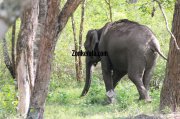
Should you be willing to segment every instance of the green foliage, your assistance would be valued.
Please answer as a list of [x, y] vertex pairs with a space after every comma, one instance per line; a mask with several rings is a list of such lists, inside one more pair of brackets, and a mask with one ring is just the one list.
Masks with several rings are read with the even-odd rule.
[[[74, 64], [74, 57], [71, 56], [74, 49], [74, 45], [71, 21], [70, 18], [65, 28], [61, 34], [55, 50], [53, 63], [52, 70], [51, 80], [50, 84], [45, 113], [45, 117], [48, 119], [59, 119], [57, 118], [67, 119], [71, 118], [76, 119], [92, 119], [97, 118], [101, 119], [108, 118], [119, 118], [119, 119], [144, 113], [145, 114], [156, 113], [159, 105], [160, 91], [161, 86], [164, 79], [166, 61], [159, 57], [157, 63], [155, 70], [153, 74], [153, 78], [151, 84], [150, 94], [152, 98], [152, 103], [147, 104], [142, 101], [138, 101], [139, 96], [135, 86], [130, 81], [126, 80], [122, 80], [117, 87], [115, 91], [117, 98], [117, 104], [113, 105], [103, 105], [106, 101], [105, 88], [102, 79], [101, 69], [100, 65], [94, 68], [92, 84], [88, 93], [87, 96], [80, 98], [80, 95], [84, 85], [84, 83], [80, 83], [76, 82], [75, 73], [76, 75]], [[154, 17], [151, 17], [153, 7], [153, 3], [149, 0], [140, 0], [135, 4], [129, 4], [124, 0], [111, 0], [113, 21], [121, 19], [129, 19], [140, 23], [149, 26], [155, 34], [160, 43], [162, 52], [167, 56], [168, 52], [170, 36], [166, 29], [165, 22], [157, 3], [154, 4], [155, 9], [156, 9]], [[11, 114], [14, 115], [16, 110], [17, 102], [16, 93], [14, 87], [14, 83], [11, 78], [9, 73], [5, 67], [2, 56], [2, 48], [0, 48], [0, 108], [0, 118], [4, 118]], [[95, 0], [87, 0], [85, 12], [85, 17], [83, 37], [83, 42], [85, 41], [85, 37], [88, 30], [92, 29], [96, 29], [100, 28], [110, 21], [109, 16], [109, 10], [107, 5], [104, 0], [99, 1]], [[172, 20], [174, 4], [175, 0], [161, 0], [162, 4], [167, 16], [169, 23], [170, 28]], [[78, 36], [81, 13], [81, 7], [79, 7], [74, 14], [74, 18], [76, 23], [77, 34]], [[10, 47], [11, 31], [7, 35], [8, 42]], [[18, 20], [17, 27], [17, 33], [20, 29], [20, 23]], [[85, 75], [84, 61], [84, 57], [82, 58], [83, 64], [83, 70]], [[63, 0], [62, 3], [63, 6], [66, 0]]]
[[92, 86], [91, 84], [91, 89], [88, 94], [86, 102], [86, 104], [103, 104], [104, 102], [103, 98], [105, 98], [105, 90], [103, 86], [105, 85], [103, 84], [102, 80], [100, 80], [95, 76], [94, 78], [93, 76]]
[[[87, 95], [83, 97], [79, 97], [81, 92], [83, 88], [83, 85], [79, 85], [76, 81], [63, 81], [68, 85], [65, 88], [63, 83], [60, 83], [58, 87], [53, 90], [53, 92], [50, 91], [47, 100], [46, 108], [45, 113], [45, 117], [48, 119], [57, 118], [68, 119], [66, 118], [81, 119], [92, 119], [97, 118], [101, 119], [108, 118], [122, 118], [129, 117], [140, 114], [147, 114], [158, 113], [159, 98], [160, 90], [151, 89], [150, 94], [152, 98], [152, 103], [146, 103], [143, 101], [138, 101], [139, 96], [137, 91], [136, 88], [132, 82], [126, 79], [126, 78], [119, 83], [115, 91], [116, 93], [117, 103], [113, 105], [105, 105], [106, 99], [104, 84], [102, 80], [99, 80], [96, 75], [93, 78], [92, 84], [90, 89]], [[53, 85], [52, 83], [49, 85]]]
[[[118, 87], [118, 90], [116, 91], [117, 93], [117, 101], [118, 99], [119, 107], [122, 109], [127, 109], [129, 105], [136, 103], [135, 98], [139, 99], [138, 98], [136, 88], [134, 86], [131, 82], [128, 82], [128, 85], [124, 85], [125, 82], [122, 82], [121, 80], [121, 87]], [[135, 91], [136, 93], [136, 94], [134, 93]]]
[[14, 82], [13, 79], [3, 80], [1, 78], [0, 83], [0, 118], [4, 118], [10, 115], [15, 114], [17, 105], [17, 102], [18, 104], [15, 90]]
[[[151, 83], [150, 94], [152, 98], [152, 103], [147, 104], [143, 101], [138, 101], [139, 96], [136, 88], [132, 82], [123, 79], [117, 87], [116, 92], [117, 100], [117, 104], [113, 105], [104, 105], [106, 101], [105, 88], [102, 79], [101, 69], [99, 65], [95, 68], [94, 68], [92, 84], [88, 93], [87, 96], [81, 98], [79, 97], [83, 88], [82, 84], [76, 82], [75, 74], [74, 61], [74, 57], [71, 56], [72, 50], [74, 49], [72, 32], [71, 23], [70, 19], [68, 23], [61, 36], [58, 42], [55, 53], [52, 77], [49, 94], [47, 99], [47, 103], [45, 115], [46, 118], [70, 118], [79, 119], [83, 118], [87, 119], [100, 118], [123, 118], [136, 115], [143, 113], [145, 114], [156, 113], [158, 112], [161, 86], [164, 78], [166, 61], [165, 61], [159, 57], [158, 60]], [[155, 16], [151, 18], [151, 14], [153, 7], [152, 1], [142, 0], [135, 4], [128, 4], [124, 1], [112, 0], [113, 21], [126, 18], [132, 20], [136, 21], [149, 27], [150, 27], [157, 37], [161, 45], [161, 49], [163, 53], [167, 56], [169, 46], [169, 42], [170, 36], [167, 31], [165, 24], [164, 19], [156, 3], [155, 4], [156, 11], [155, 12]], [[104, 1], [87, 0], [85, 16], [84, 31], [83, 38], [83, 42], [85, 41], [85, 37], [88, 30], [101, 28], [106, 23], [110, 21], [108, 7]], [[165, 9], [168, 18], [170, 28], [173, 15], [173, 1], [171, 0], [171, 4], [165, 4], [166, 2], [162, 4]], [[80, 16], [81, 11], [80, 6], [74, 14], [76, 25], [78, 35]], [[84, 56], [83, 59], [84, 62]]]
[[69, 96], [64, 92], [59, 91], [57, 92], [53, 92], [49, 93], [48, 97], [47, 98], [48, 101], [51, 102], [55, 102], [59, 104], [66, 104], [70, 102], [68, 101], [72, 98]]
[[[4, 119], [5, 118], [10, 116], [11, 115], [15, 115], [16, 113], [16, 108], [18, 103], [17, 98], [17, 93], [15, 89], [15, 83], [10, 74], [4, 63], [4, 60], [2, 48], [2, 41], [0, 38], [0, 118]], [[11, 34], [12, 28], [10, 28], [8, 33], [6, 35], [7, 44], [9, 52], [10, 55], [11, 51], [10, 53], [11, 45]], [[17, 24], [17, 26], [16, 35], [19, 31], [20, 22], [18, 19]], [[17, 34], [16, 37], [17, 39]]]

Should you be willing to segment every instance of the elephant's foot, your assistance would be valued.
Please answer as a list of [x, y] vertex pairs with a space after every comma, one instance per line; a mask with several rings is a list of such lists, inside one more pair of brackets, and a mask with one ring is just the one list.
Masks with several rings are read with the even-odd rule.
[[139, 100], [145, 100], [145, 102], [150, 103], [152, 101], [150, 96], [145, 97], [141, 97], [140, 95]]
[[108, 104], [112, 104], [116, 103], [116, 96], [114, 91], [112, 90], [111, 90], [106, 93], [108, 100], [107, 99], [108, 103]]
[[117, 98], [110, 98], [108, 97], [107, 103], [110, 104], [115, 104], [117, 102], [116, 99]]

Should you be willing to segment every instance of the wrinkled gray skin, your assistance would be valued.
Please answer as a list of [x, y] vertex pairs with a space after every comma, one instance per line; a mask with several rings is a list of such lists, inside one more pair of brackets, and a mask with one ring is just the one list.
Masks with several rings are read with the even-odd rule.
[[157, 56], [158, 54], [166, 59], [160, 51], [160, 46], [158, 41], [152, 32], [149, 28], [143, 25], [138, 24], [138, 23], [127, 20], [122, 20], [112, 23], [107, 23], [103, 28], [96, 30], [91, 30], [87, 32], [86, 40], [84, 44], [86, 51], [104, 51], [108, 52], [108, 56], [103, 56], [99, 57], [95, 56], [86, 56], [86, 82], [81, 96], [85, 96], [89, 89], [91, 81], [91, 69], [92, 65], [96, 65], [100, 60], [102, 69], [103, 79], [105, 83], [106, 90], [106, 94], [108, 98], [110, 103], [115, 102], [115, 95], [114, 90], [117, 84], [121, 79], [124, 75], [128, 74], [129, 79], [135, 84], [140, 95], [139, 99], [144, 99], [147, 101], [152, 101], [148, 93], [149, 84], [154, 66], [156, 62]]

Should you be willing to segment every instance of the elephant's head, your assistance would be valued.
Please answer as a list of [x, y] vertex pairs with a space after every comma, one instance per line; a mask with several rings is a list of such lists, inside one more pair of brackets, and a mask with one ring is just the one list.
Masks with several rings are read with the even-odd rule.
[[[100, 36], [98, 34], [98, 30], [89, 30], [86, 36], [86, 40], [84, 44], [85, 50], [89, 52], [93, 51], [98, 52], [98, 47]], [[87, 56], [86, 59], [87, 62], [85, 63], [91, 63], [91, 65], [94, 64], [95, 65], [100, 61], [100, 57], [94, 56]]]
[[[85, 49], [88, 53], [89, 52], [93, 51], [98, 52], [98, 47], [100, 36], [100, 30], [89, 30], [86, 36], [86, 40], [84, 44]], [[92, 65], [96, 66], [96, 64], [100, 61], [100, 57], [96, 56], [86, 56], [86, 81], [83, 91], [81, 95], [82, 96], [86, 95], [90, 87], [91, 81], [91, 76], [92, 70], [91, 72]]]

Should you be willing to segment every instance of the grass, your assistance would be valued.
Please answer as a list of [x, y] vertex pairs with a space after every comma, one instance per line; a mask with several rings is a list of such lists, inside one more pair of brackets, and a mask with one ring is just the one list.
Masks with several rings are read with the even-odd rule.
[[[60, 84], [63, 86], [60, 86], [55, 89], [54, 89], [53, 93], [50, 91], [47, 100], [45, 112], [45, 118], [48, 119], [101, 119], [110, 118], [119, 119], [123, 119], [127, 117], [130, 117], [138, 115], [143, 113], [144, 114], [150, 114], [150, 115], [154, 114], [158, 112], [159, 100], [160, 91], [158, 90], [151, 89], [151, 90], [150, 94], [152, 98], [152, 102], [150, 103], [146, 103], [143, 101], [139, 101], [137, 100], [139, 96], [135, 86], [130, 81], [124, 80], [120, 82], [116, 89], [117, 103], [115, 104], [105, 105], [106, 99], [104, 85], [102, 81], [98, 80], [94, 80], [90, 89], [89, 93], [84, 97], [79, 97], [83, 88], [83, 85], [78, 83], [74, 81], [72, 81], [68, 83]], [[51, 82], [51, 87], [49, 88], [53, 87]]]
[[[89, 91], [86, 96], [79, 98], [84, 85], [84, 83], [78, 83], [73, 76], [75, 74], [66, 73], [63, 71], [59, 72], [55, 72], [52, 74], [51, 81], [47, 98], [46, 103], [45, 111], [45, 115], [44, 115], [46, 119], [104, 119], [106, 118], [111, 119], [123, 119], [127, 117], [132, 117], [141, 114], [146, 114], [150, 115], [158, 113], [160, 94], [160, 89], [162, 88], [157, 89], [151, 88], [150, 93], [152, 99], [152, 103], [146, 103], [143, 101], [138, 101], [139, 96], [136, 88], [133, 83], [125, 78], [120, 81], [115, 91], [116, 93], [117, 103], [113, 105], [105, 105], [106, 99], [104, 83], [101, 79], [102, 79], [101, 70], [96, 67], [96, 71], [94, 73], [92, 83]], [[14, 84], [13, 80], [1, 80], [0, 97], [1, 97], [0, 102], [0, 119], [6, 119], [4, 118], [13, 119], [18, 119], [16, 116], [17, 97], [15, 96], [17, 95], [14, 88]], [[153, 80], [162, 80], [160, 75], [156, 75], [162, 72], [155, 72], [154, 75]]]

